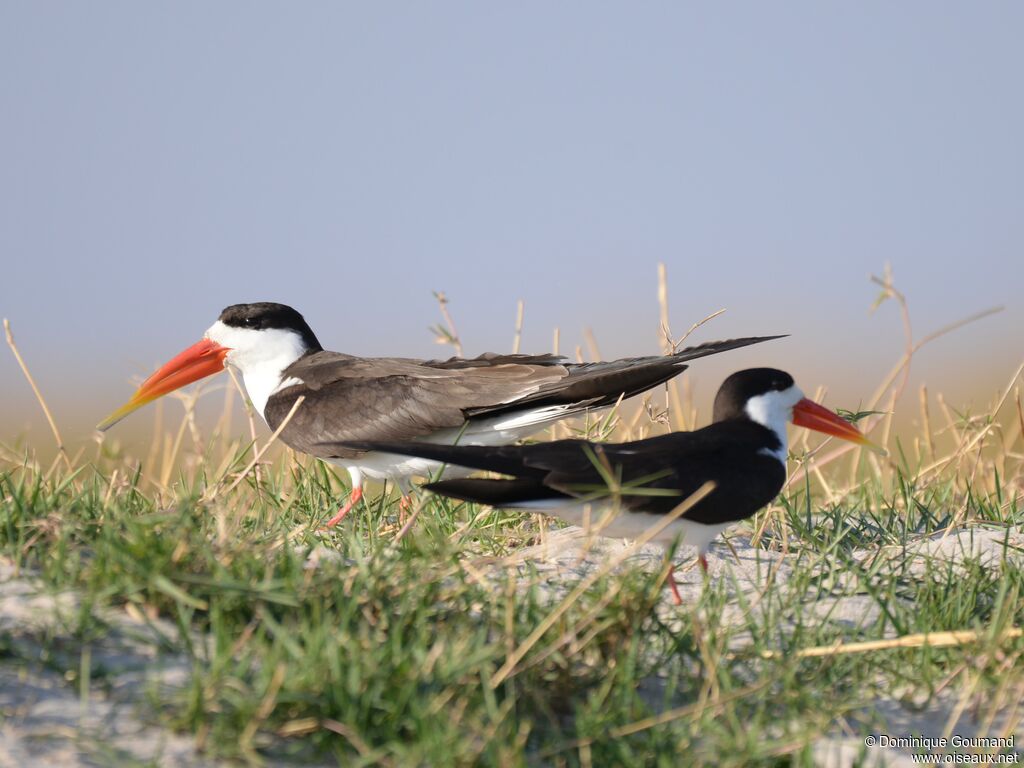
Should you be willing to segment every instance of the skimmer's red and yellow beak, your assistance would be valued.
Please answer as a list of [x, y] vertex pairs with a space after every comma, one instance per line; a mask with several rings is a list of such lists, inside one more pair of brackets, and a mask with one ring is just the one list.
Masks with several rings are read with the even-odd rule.
[[111, 414], [96, 427], [100, 430], [104, 431], [138, 408], [160, 397], [189, 384], [217, 373], [224, 369], [226, 355], [230, 350], [206, 338], [185, 350], [161, 367], [143, 383], [128, 402]]
[[862, 445], [874, 451], [885, 454], [885, 449], [871, 441], [851, 423], [843, 419], [835, 413], [805, 397], [794, 406], [792, 422], [796, 425], [833, 436]]

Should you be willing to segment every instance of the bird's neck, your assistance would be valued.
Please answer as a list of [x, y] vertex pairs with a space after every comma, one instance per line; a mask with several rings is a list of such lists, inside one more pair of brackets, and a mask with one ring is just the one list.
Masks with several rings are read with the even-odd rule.
[[753, 398], [747, 402], [745, 409], [747, 417], [752, 421], [763, 426], [772, 432], [778, 442], [777, 447], [764, 448], [761, 452], [773, 456], [785, 465], [788, 453], [787, 426], [789, 411], [778, 406], [774, 399], [764, 398]]
[[276, 391], [301, 381], [285, 374], [286, 369], [308, 352], [307, 347], [298, 335], [289, 333], [274, 341], [278, 343], [262, 345], [259, 350], [253, 350], [239, 359], [229, 361], [241, 372], [247, 393], [255, 409], [264, 417], [267, 401]]

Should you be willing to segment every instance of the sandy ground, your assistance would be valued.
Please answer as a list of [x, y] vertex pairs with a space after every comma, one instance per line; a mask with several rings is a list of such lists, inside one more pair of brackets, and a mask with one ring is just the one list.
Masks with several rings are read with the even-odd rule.
[[[17, 572], [9, 561], [0, 560], [0, 697], [0, 768], [36, 766], [103, 766], [143, 764], [166, 766], [202, 766], [213, 765], [199, 755], [191, 737], [178, 735], [151, 723], [148, 694], [158, 695], [161, 689], [184, 686], [190, 674], [186, 659], [159, 651], [162, 636], [175, 637], [178, 631], [168, 623], [130, 616], [122, 611], [108, 611], [98, 617], [108, 626], [99, 638], [84, 642], [75, 632], [81, 607], [74, 594], [49, 594], [38, 580]], [[42, 658], [39, 641], [43, 637], [51, 638], [55, 655], [77, 660], [82, 652], [89, 652], [91, 675], [87, 686], [53, 670], [73, 666], [58, 658]]]
[[[157, 726], [151, 704], [160, 691], [185, 685], [190, 674], [186, 658], [161, 651], [161, 636], [175, 637], [174, 626], [117, 610], [99, 615], [107, 629], [86, 642], [75, 632], [81, 607], [74, 594], [48, 594], [40, 582], [0, 559], [0, 768], [51, 765], [66, 767], [119, 765], [204, 766], [215, 764], [199, 754], [192, 739]], [[908, 750], [864, 746], [862, 731], [868, 722], [875, 734], [940, 736], [1015, 735], [1018, 753], [1024, 752], [1024, 711], [1005, 712], [996, 723], [978, 723], [954, 693], [945, 692], [926, 702], [905, 702], [897, 698], [877, 700], [813, 745], [816, 763], [833, 768], [857, 765], [913, 766]], [[610, 559], [629, 553], [621, 566], [656, 571], [664, 565], [661, 547], [647, 546], [631, 551], [631, 543], [587, 537], [577, 528], [548, 532], [543, 544], [525, 549], [490, 573], [496, 579], [505, 579], [511, 566], [523, 584], [536, 577], [554, 600], [565, 594], [576, 581], [604, 567]], [[784, 554], [755, 549], [744, 536], [731, 536], [732, 549], [719, 541], [709, 556], [711, 579], [725, 579], [737, 597], [741, 592], [748, 602], [757, 601], [768, 583], [785, 590], [791, 569]], [[1004, 567], [1005, 530], [975, 528], [922, 539], [915, 545], [913, 569], [924, 568], [928, 559], [960, 561], [972, 555], [993, 568]], [[878, 610], [869, 597], [855, 596], [820, 600], [810, 607], [825, 621], [837, 622], [850, 629], [874, 622]], [[667, 597], [659, 608], [666, 622], [681, 621], [688, 602], [695, 602], [703, 587], [703, 575], [686, 561], [686, 549], [677, 556], [677, 578], [685, 605], [676, 608]], [[53, 670], [76, 666], [83, 647], [89, 651], [92, 671], [88, 686]], [[39, 638], [50, 637], [55, 656], [65, 653], [74, 663], [40, 657]], [[742, 617], [738, 600], [732, 599], [723, 621], [739, 622]], [[1008, 543], [1024, 548], [1024, 535], [1015, 532]], [[1021, 565], [1024, 558], [1018, 549], [1011, 567]]]

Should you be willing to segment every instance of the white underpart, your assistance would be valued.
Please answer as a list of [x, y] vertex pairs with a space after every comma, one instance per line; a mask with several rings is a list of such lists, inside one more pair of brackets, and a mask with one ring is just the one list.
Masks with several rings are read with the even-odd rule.
[[[472, 421], [464, 428], [445, 429], [414, 439], [423, 442], [452, 445], [492, 446], [509, 444], [543, 430], [550, 423], [564, 417], [567, 406], [557, 406], [535, 409], [517, 414]], [[403, 479], [414, 476], [427, 477], [436, 477], [444, 464], [428, 459], [376, 452], [369, 452], [356, 459], [327, 459], [329, 463], [346, 468], [352, 477], [355, 485], [357, 474], [379, 480], [394, 480], [401, 485]], [[466, 476], [476, 471], [448, 464], [442, 477], [449, 478]]]
[[[636, 539], [664, 521], [665, 515], [629, 511], [623, 509], [615, 510], [609, 502], [586, 503], [573, 499], [552, 499], [540, 501], [519, 503], [514, 508], [544, 513], [581, 527], [589, 534], [617, 538]], [[684, 545], [697, 547], [701, 554], [706, 553], [715, 537], [735, 523], [705, 524], [679, 518], [670, 523], [649, 541], [668, 547], [678, 536]]]
[[804, 396], [799, 388], [794, 385], [785, 390], [773, 391], [750, 398], [745, 405], [745, 412], [751, 420], [773, 430], [781, 445], [775, 450], [764, 448], [759, 452], [775, 457], [785, 465], [788, 452], [786, 424], [792, 419], [793, 408]]
[[473, 436], [496, 432], [514, 434], [518, 437], [532, 434], [552, 422], [564, 418], [574, 406], [563, 404], [532, 409], [489, 419], [476, 421], [468, 427], [467, 433]]
[[[402, 487], [408, 487], [408, 483], [404, 482], [406, 478], [415, 477], [434, 478], [443, 465], [439, 462], [415, 457], [409, 457], [378, 452], [367, 452], [355, 460], [335, 458], [323, 459], [328, 463], [344, 468], [349, 472], [354, 487], [360, 486], [364, 477], [380, 480], [394, 481]], [[443, 478], [464, 477], [475, 471], [452, 465], [448, 465], [443, 474]]]
[[489, 446], [508, 444], [537, 433], [552, 423], [566, 417], [572, 406], [559, 405], [537, 408], [491, 418], [479, 418], [471, 421], [463, 427], [443, 429], [417, 439], [426, 442], [451, 445], [455, 444]]
[[302, 382], [292, 377], [282, 382], [282, 372], [306, 352], [307, 348], [300, 335], [291, 330], [277, 329], [252, 329], [231, 327], [217, 320], [206, 332], [205, 337], [231, 350], [227, 355], [226, 362], [241, 372], [247, 393], [255, 409], [263, 416], [267, 400], [276, 390]]

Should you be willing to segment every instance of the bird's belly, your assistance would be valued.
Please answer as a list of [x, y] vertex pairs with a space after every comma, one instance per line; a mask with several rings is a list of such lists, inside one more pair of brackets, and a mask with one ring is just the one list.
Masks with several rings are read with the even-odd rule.
[[[367, 477], [379, 480], [396, 480], [416, 476], [433, 478], [444, 465], [438, 462], [426, 459], [378, 452], [368, 452], [356, 459], [324, 459], [330, 463], [347, 469], [351, 472], [354, 469]], [[474, 471], [449, 464], [445, 469], [443, 477], [449, 478], [466, 476]]]
[[[476, 419], [459, 428], [443, 429], [413, 440], [447, 445], [484, 446], [494, 446], [512, 444], [522, 438], [535, 434], [566, 415], [568, 407], [560, 405], [534, 409], [487, 419]], [[330, 463], [373, 479], [400, 481], [410, 477], [417, 476], [439, 479], [436, 474], [444, 465], [439, 462], [421, 458], [374, 452], [369, 452], [356, 459], [323, 459]], [[465, 477], [477, 471], [449, 464], [441, 477], [448, 478]]]
[[[554, 413], [563, 408], [540, 409], [515, 417], [504, 417], [473, 422], [463, 428], [444, 429], [416, 439], [416, 441], [448, 445], [485, 446], [507, 445], [543, 429], [551, 422]], [[355, 468], [365, 476], [379, 480], [395, 480], [418, 476], [434, 478], [444, 464], [428, 459], [376, 452], [369, 452], [356, 459], [324, 459], [330, 463], [350, 469]], [[476, 471], [449, 464], [442, 475], [446, 478], [466, 477]]]
[[[621, 510], [616, 514], [608, 505], [588, 504], [573, 500], [560, 501], [554, 499], [516, 504], [514, 508], [544, 513], [581, 527], [592, 534], [616, 538], [636, 539], [641, 537], [664, 520], [666, 515]], [[695, 546], [703, 551], [719, 534], [734, 523], [704, 524], [678, 517], [649, 541], [668, 546], [679, 536], [684, 545]]]

